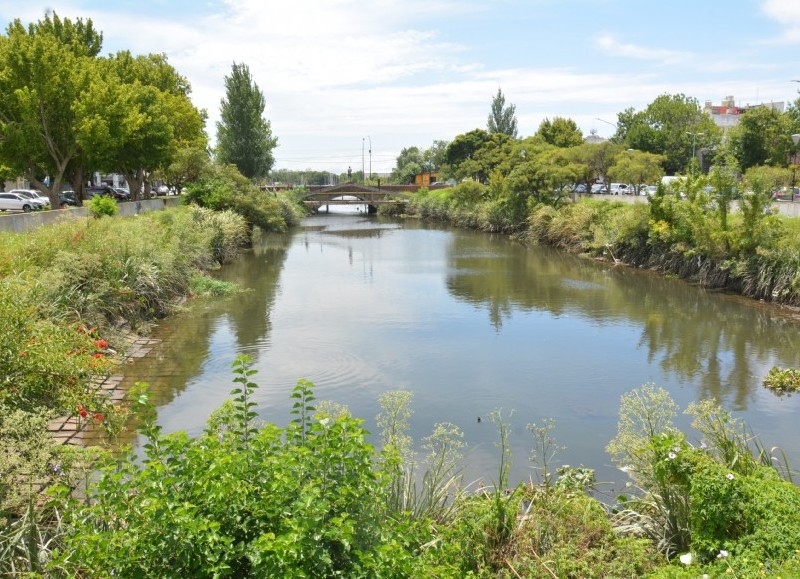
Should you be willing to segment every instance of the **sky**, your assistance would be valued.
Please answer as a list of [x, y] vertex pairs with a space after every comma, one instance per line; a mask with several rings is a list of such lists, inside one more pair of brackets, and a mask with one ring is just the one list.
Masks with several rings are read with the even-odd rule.
[[278, 141], [275, 168], [299, 170], [390, 172], [401, 149], [414, 146], [424, 149], [477, 128], [486, 128], [492, 100], [500, 88], [508, 104], [515, 106], [519, 137], [534, 135], [544, 118], [570, 117], [585, 134], [613, 135], [618, 113], [630, 107], [641, 111], [660, 94], [686, 94], [702, 104], [732, 95], [739, 106], [776, 101], [793, 102], [798, 96], [800, 73], [800, 0], [388, 0], [53, 0], [49, 3], [0, 0], [0, 27], [18, 18], [25, 24], [40, 20], [49, 9], [68, 19], [90, 19], [103, 34], [103, 55], [126, 49], [135, 54], [165, 53], [170, 64], [191, 83], [193, 104], [209, 113], [208, 132], [213, 145], [225, 83], [233, 63], [246, 64], [266, 101], [265, 114]]

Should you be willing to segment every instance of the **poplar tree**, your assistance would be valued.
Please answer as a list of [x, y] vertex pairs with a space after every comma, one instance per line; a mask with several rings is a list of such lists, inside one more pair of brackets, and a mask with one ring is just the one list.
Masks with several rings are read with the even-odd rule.
[[220, 162], [234, 164], [243, 175], [254, 180], [265, 177], [274, 165], [273, 149], [277, 144], [277, 138], [272, 136], [270, 122], [264, 118], [265, 97], [251, 77], [248, 65], [233, 63], [230, 76], [225, 76], [226, 96], [221, 102], [221, 119], [217, 124], [217, 158]]
[[488, 118], [487, 129], [490, 134], [499, 133], [505, 134], [513, 138], [517, 138], [517, 120], [515, 116], [515, 105], [511, 104], [505, 106], [505, 98], [499, 87], [497, 94], [493, 99], [491, 107], [491, 113]]

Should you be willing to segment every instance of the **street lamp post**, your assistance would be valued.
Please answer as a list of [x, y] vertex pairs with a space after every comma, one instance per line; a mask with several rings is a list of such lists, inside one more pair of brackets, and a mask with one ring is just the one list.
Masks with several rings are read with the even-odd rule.
[[597, 120], [603, 122], [612, 126], [616, 128], [618, 128], [618, 125], [609, 121], [599, 118], [596, 117], [595, 120]]
[[362, 138], [362, 184], [366, 184], [365, 161], [365, 140], [367, 140], [369, 144], [368, 152], [369, 156], [369, 174], [371, 180], [372, 174], [371, 164], [372, 154], [371, 136], [367, 136]]
[[704, 136], [704, 132], [693, 132], [687, 131], [686, 135], [691, 135], [692, 137], [692, 158], [695, 159], [696, 151], [696, 140], [697, 136]]

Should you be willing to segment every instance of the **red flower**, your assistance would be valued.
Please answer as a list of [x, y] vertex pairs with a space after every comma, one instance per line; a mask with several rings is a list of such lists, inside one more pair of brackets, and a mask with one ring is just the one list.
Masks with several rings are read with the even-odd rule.
[[92, 356], [94, 358], [98, 359], [103, 357], [103, 354], [99, 352], [95, 352]]
[[107, 348], [109, 344], [108, 343], [105, 339], [100, 339], [95, 342], [96, 347], [102, 349], [103, 349]]
[[96, 412], [92, 415], [95, 421], [102, 423], [103, 419], [103, 415], [101, 413], [97, 412]]
[[86, 418], [88, 415], [88, 413], [86, 409], [81, 405], [78, 406], [78, 411], [79, 415], [83, 418]]
[[20, 351], [20, 356], [23, 357], [27, 357], [27, 355], [28, 355], [26, 351], [22, 351], [21, 353]]

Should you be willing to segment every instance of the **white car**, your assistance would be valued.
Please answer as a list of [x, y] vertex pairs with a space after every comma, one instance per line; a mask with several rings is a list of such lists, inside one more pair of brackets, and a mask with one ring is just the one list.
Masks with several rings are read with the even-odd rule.
[[38, 204], [40, 209], [45, 208], [51, 208], [51, 204], [49, 198], [42, 195], [39, 191], [35, 190], [27, 189], [15, 189], [10, 191], [10, 193], [13, 193], [29, 199], [34, 202]]
[[614, 195], [619, 195], [628, 194], [633, 191], [633, 187], [629, 187], [628, 184], [620, 183], [611, 183], [609, 187], [609, 194]]
[[7, 192], [2, 192], [0, 195], [0, 211], [14, 210], [18, 211], [29, 212], [35, 209], [41, 208], [37, 203], [36, 207], [31, 200], [15, 193]]

